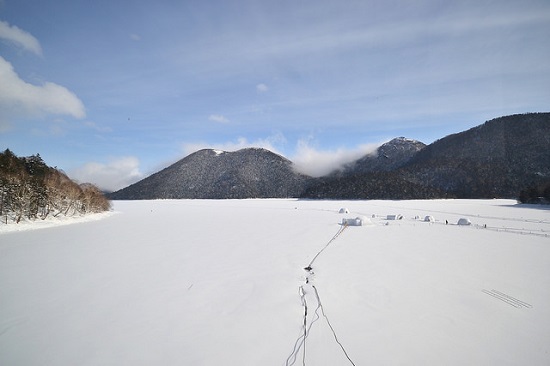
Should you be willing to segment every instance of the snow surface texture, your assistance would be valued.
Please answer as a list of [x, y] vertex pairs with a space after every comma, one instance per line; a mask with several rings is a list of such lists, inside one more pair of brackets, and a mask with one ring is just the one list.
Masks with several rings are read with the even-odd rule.
[[[43, 229], [0, 233], [0, 365], [439, 365], [549, 365], [550, 357], [550, 211], [541, 206], [517, 205], [510, 200], [360, 201], [238, 200], [170, 200], [152, 201], [114, 202], [115, 213], [98, 220]], [[342, 219], [367, 216], [373, 224], [366, 226], [342, 226]], [[472, 226], [455, 225], [460, 217], [470, 218]], [[403, 214], [403, 220], [387, 220], [387, 214]], [[434, 216], [436, 222], [423, 222], [426, 215]], [[348, 208], [350, 213], [338, 214], [340, 206]]]

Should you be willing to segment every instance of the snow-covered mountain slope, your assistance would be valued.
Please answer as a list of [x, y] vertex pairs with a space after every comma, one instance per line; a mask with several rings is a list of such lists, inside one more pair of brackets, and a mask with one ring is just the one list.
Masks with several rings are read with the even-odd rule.
[[404, 174], [407, 178], [443, 190], [460, 198], [487, 198], [500, 197], [513, 198], [518, 197], [520, 191], [532, 185], [550, 181], [550, 113], [532, 113], [507, 116], [493, 119], [469, 130], [447, 136], [429, 145], [420, 151], [407, 163]]
[[[0, 365], [318, 365], [473, 365], [508, 364], [548, 365], [550, 361], [550, 306], [550, 212], [541, 206], [517, 205], [511, 200], [359, 201], [251, 200], [114, 201], [115, 213], [100, 220], [37, 230], [0, 234]], [[362, 217], [365, 225], [342, 227], [342, 219]], [[462, 216], [472, 221], [470, 226], [455, 225]], [[402, 220], [388, 220], [388, 215], [402, 215]], [[423, 221], [429, 215], [435, 218], [434, 222]], [[349, 213], [338, 213], [344, 207]]]
[[111, 199], [155, 199], [188, 198], [230, 199], [241, 198], [274, 198], [297, 197], [302, 191], [308, 178], [294, 171], [292, 162], [281, 156], [265, 149], [257, 148], [247, 148], [232, 152], [208, 149], [201, 150], [191, 154], [166, 168], [126, 188], [110, 194]]
[[397, 169], [405, 164], [416, 154], [427, 145], [419, 141], [402, 137], [397, 137], [383, 144], [372, 154], [368, 154], [348, 165], [343, 171], [335, 172], [335, 175], [351, 175], [364, 174], [381, 171], [391, 171]]
[[401, 138], [395, 139], [380, 147], [376, 154], [366, 156], [352, 164], [342, 171], [327, 177], [321, 177], [308, 186], [301, 197], [314, 198], [349, 199], [408, 199], [451, 198], [517, 198], [522, 190], [532, 186], [548, 184], [550, 177], [550, 113], [531, 113], [514, 115], [497, 118], [466, 131], [447, 136], [426, 146], [419, 142]]

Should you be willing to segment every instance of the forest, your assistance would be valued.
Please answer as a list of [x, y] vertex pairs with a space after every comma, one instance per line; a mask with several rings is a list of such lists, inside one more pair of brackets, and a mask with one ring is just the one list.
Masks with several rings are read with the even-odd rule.
[[522, 203], [541, 204], [550, 204], [550, 180], [537, 185], [534, 184], [522, 190], [519, 195], [518, 201]]
[[49, 167], [38, 154], [27, 157], [18, 157], [11, 150], [7, 149], [0, 153], [0, 220], [3, 224], [18, 223], [22, 220], [30, 220], [45, 219], [49, 217], [82, 215], [110, 210], [112, 204], [95, 185], [89, 183], [79, 184], [70, 179], [64, 172], [56, 168]]

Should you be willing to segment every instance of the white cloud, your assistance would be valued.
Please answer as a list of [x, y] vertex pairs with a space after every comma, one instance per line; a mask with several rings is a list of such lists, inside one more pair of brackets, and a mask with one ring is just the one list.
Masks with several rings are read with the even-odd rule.
[[307, 139], [298, 141], [296, 151], [294, 155], [291, 159], [295, 164], [296, 170], [302, 173], [315, 177], [323, 176], [344, 167], [344, 165], [376, 151], [380, 144], [365, 144], [351, 149], [341, 148], [334, 150], [320, 150], [310, 145], [310, 139]]
[[[300, 172], [311, 176], [318, 177], [325, 175], [343, 167], [344, 165], [376, 151], [376, 150], [382, 143], [365, 144], [350, 148], [341, 148], [330, 150], [321, 150], [311, 145], [312, 138], [298, 140], [295, 151], [292, 156], [288, 157], [295, 165], [296, 170]], [[280, 152], [280, 147], [287, 143], [285, 136], [281, 133], [276, 133], [270, 136], [250, 141], [244, 137], [240, 137], [233, 141], [228, 141], [220, 143], [190, 142], [182, 144], [182, 153], [186, 156], [199, 150], [207, 148], [228, 151], [236, 151], [244, 148], [253, 147], [261, 147], [283, 156], [285, 155]]]
[[22, 30], [16, 26], [10, 26], [8, 22], [0, 21], [0, 38], [8, 41], [14, 44], [38, 55], [42, 55], [42, 49], [40, 44], [38, 40], [28, 32]]
[[264, 93], [268, 91], [269, 89], [267, 85], [263, 83], [261, 83], [256, 86], [256, 90], [261, 93]]
[[143, 178], [143, 174], [139, 170], [140, 163], [138, 158], [129, 156], [131, 157], [122, 157], [114, 159], [106, 163], [90, 162], [78, 168], [72, 169], [68, 173], [71, 178], [81, 183], [87, 182], [95, 184], [101, 189], [109, 191], [114, 191], [125, 187]]
[[46, 82], [40, 86], [33, 85], [22, 80], [13, 69], [12, 65], [0, 56], [0, 109], [3, 109], [6, 116], [13, 118], [31, 116], [39, 116], [47, 114], [62, 115], [68, 115], [78, 118], [85, 118], [85, 109], [83, 103], [76, 95], [66, 88], [57, 84], [50, 82]]
[[229, 123], [229, 118], [228, 120], [225, 116], [216, 114], [213, 114], [209, 116], [209, 120], [214, 122], [223, 123]]

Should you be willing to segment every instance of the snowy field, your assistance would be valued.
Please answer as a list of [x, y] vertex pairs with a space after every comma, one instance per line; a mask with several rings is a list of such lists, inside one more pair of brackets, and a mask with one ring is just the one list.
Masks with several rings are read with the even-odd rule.
[[[0, 224], [0, 365], [435, 365], [550, 365], [550, 210], [543, 206], [518, 205], [510, 200], [355, 201], [259, 200], [167, 200], [163, 201], [115, 201], [113, 213], [75, 220], [71, 225], [55, 226], [53, 222], [40, 223], [44, 228], [30, 231], [27, 223], [14, 231], [13, 226]], [[342, 226], [342, 219], [366, 216], [365, 226]], [[455, 225], [463, 217], [471, 220], [471, 226]], [[402, 220], [387, 220], [388, 215], [403, 215]], [[423, 222], [426, 215], [434, 216], [435, 222]], [[348, 208], [350, 213], [339, 213], [340, 208]]]

